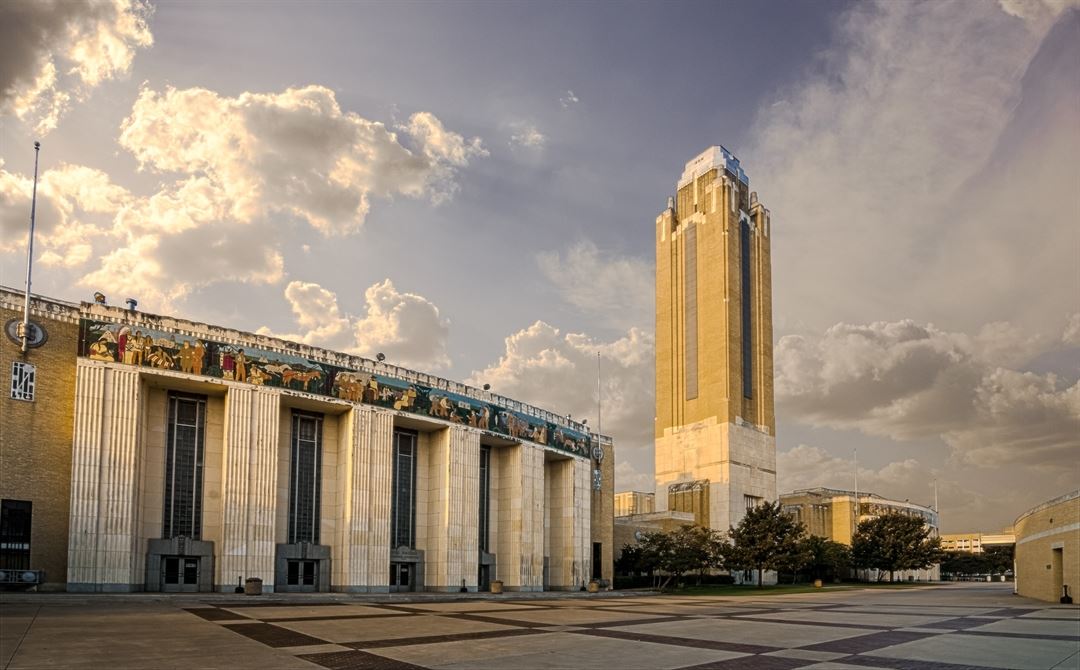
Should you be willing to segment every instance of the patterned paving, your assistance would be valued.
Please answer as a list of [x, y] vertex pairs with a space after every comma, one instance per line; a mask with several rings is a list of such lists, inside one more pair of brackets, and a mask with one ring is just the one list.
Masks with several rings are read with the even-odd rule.
[[310, 602], [236, 602], [185, 608], [189, 613], [315, 665], [334, 670], [401, 670], [409, 668], [596, 668], [600, 669], [667, 668], [684, 670], [898, 668], [921, 670], [963, 670], [973, 668], [1080, 668], [1080, 621], [1075, 607], [953, 606], [935, 600], [924, 605], [884, 592], [865, 594], [850, 602], [841, 594], [828, 598], [790, 598], [656, 597], [609, 599], [376, 603]]

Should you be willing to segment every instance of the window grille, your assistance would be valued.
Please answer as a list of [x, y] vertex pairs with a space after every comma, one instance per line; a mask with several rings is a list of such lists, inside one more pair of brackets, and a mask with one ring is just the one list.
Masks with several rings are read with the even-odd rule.
[[0, 502], [0, 569], [9, 570], [28, 570], [30, 566], [30, 558], [32, 511], [32, 501], [12, 500], [6, 499]]
[[205, 397], [170, 394], [167, 434], [162, 538], [186, 537], [197, 540], [201, 538], [204, 445], [205, 411], [206, 401]]
[[480, 450], [479, 495], [479, 508], [478, 541], [480, 551], [489, 551], [490, 539], [490, 472], [491, 446], [481, 446]]
[[10, 396], [13, 399], [28, 401], [33, 401], [36, 377], [36, 370], [34, 365], [25, 362], [15, 361], [12, 365]]
[[316, 544], [320, 542], [321, 472], [321, 457], [322, 419], [321, 415], [311, 415], [295, 412], [293, 418], [288, 539], [290, 543], [306, 542]]
[[416, 519], [415, 500], [417, 434], [410, 432], [395, 430], [394, 435], [394, 455], [392, 479], [393, 483], [393, 490], [391, 522], [391, 530], [392, 548], [402, 547], [415, 548], [415, 523]]

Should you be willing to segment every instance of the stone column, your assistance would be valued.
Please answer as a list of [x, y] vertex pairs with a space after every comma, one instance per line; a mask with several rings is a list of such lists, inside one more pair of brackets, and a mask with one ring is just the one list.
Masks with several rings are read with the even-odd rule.
[[591, 562], [590, 531], [591, 496], [590, 483], [590, 462], [580, 459], [564, 459], [547, 463], [547, 493], [549, 581], [550, 588], [574, 590], [590, 577], [589, 566]]
[[226, 591], [232, 588], [234, 576], [261, 578], [270, 590], [274, 586], [275, 520], [277, 497], [277, 435], [279, 419], [279, 393], [269, 389], [258, 389], [237, 385], [229, 388], [225, 403], [224, 448], [222, 468], [222, 540], [217, 563], [217, 589]]
[[342, 512], [341, 520], [332, 542], [333, 590], [351, 592], [387, 592], [389, 583], [390, 517], [392, 474], [392, 452], [393, 418], [392, 413], [358, 405], [351, 410], [347, 427], [347, 447], [340, 456], [339, 471]]
[[477, 584], [478, 547], [477, 540], [479, 479], [479, 433], [460, 426], [453, 426], [432, 435], [428, 477], [430, 483], [428, 540], [424, 558], [424, 582], [427, 589], [456, 592], [463, 584], [475, 591]]
[[71, 516], [69, 535], [68, 588], [73, 591], [128, 591], [141, 589], [145, 580], [138, 528], [138, 490], [141, 388], [138, 370], [107, 366], [79, 359], [77, 366], [75, 417], [73, 445]]
[[497, 560], [496, 575], [508, 590], [539, 591], [543, 588], [545, 473], [543, 448], [528, 444], [495, 449], [492, 455], [499, 460], [497, 487], [494, 481], [492, 495], [498, 497], [499, 525], [496, 550]]

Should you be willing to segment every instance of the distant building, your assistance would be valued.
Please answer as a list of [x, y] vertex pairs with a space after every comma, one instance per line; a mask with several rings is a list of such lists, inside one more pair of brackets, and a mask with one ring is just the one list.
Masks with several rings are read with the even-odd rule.
[[[480, 389], [391, 364], [245, 332], [95, 303], [70, 304], [34, 295], [30, 316], [43, 340], [24, 354], [15, 338], [4, 337], [0, 361], [11, 388], [0, 399], [0, 562], [0, 579], [72, 591], [231, 591], [241, 579], [260, 578], [266, 590], [366, 592], [478, 590], [499, 579], [507, 590], [577, 589], [587, 580], [612, 578], [613, 443], [567, 417]], [[2, 288], [0, 308], [5, 327], [20, 320], [23, 294]]]
[[749, 188], [749, 179], [735, 156], [722, 146], [713, 146], [687, 163], [668, 206], [656, 219], [656, 400], [655, 443], [656, 509], [693, 513], [696, 523], [723, 531], [738, 523], [750, 507], [776, 498], [773, 378], [770, 214]]
[[[780, 501], [785, 512], [794, 519], [804, 524], [807, 534], [821, 537], [850, 546], [858, 523], [887, 513], [897, 513], [920, 518], [930, 527], [932, 537], [939, 534], [938, 512], [933, 508], [904, 501], [890, 500], [872, 493], [858, 492], [858, 514], [856, 514], [856, 493], [852, 491], [824, 488], [800, 489], [780, 496]], [[928, 570], [905, 571], [898, 574], [898, 579], [939, 580], [940, 572], [937, 565]], [[863, 571], [866, 578], [873, 580], [877, 578], [876, 571]]]
[[621, 556], [623, 547], [638, 544], [643, 534], [651, 532], [674, 532], [683, 526], [695, 524], [694, 516], [691, 512], [663, 511], [623, 516], [617, 516], [614, 521], [614, 536], [615, 556], [616, 560]]
[[1016, 542], [1015, 565], [1016, 592], [1022, 596], [1058, 603], [1066, 586], [1075, 603], [1080, 585], [1080, 489], [1035, 507], [1018, 517], [1014, 524]]
[[648, 514], [655, 511], [655, 494], [651, 492], [630, 491], [615, 493], [614, 500], [615, 517], [620, 517], [633, 515]]
[[1011, 532], [1004, 532], [997, 534], [970, 533], [948, 534], [940, 535], [942, 549], [949, 552], [979, 554], [983, 553], [984, 548], [994, 546], [1007, 546], [1015, 544], [1015, 535]]

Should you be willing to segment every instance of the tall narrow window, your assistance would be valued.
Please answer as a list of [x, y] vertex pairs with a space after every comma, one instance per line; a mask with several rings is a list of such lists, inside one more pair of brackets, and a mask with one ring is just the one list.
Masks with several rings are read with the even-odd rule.
[[36, 370], [34, 365], [18, 361], [14, 361], [12, 365], [10, 396], [13, 399], [32, 401], [34, 400], [34, 391], [36, 375]]
[[32, 519], [32, 501], [12, 500], [5, 499], [0, 502], [0, 569], [15, 570], [30, 570], [31, 523]]
[[490, 544], [490, 474], [491, 448], [487, 446], [480, 446], [479, 484], [479, 511], [478, 534], [478, 547], [480, 551], [488, 552]]
[[188, 396], [174, 393], [169, 395], [164, 492], [163, 538], [179, 537], [201, 539], [204, 435], [206, 398], [198, 396]]
[[319, 538], [321, 496], [321, 456], [323, 417], [294, 411], [292, 425], [288, 542], [319, 544]]
[[742, 365], [743, 395], [747, 398], [752, 397], [753, 388], [752, 373], [752, 312], [751, 259], [751, 234], [749, 220], [743, 219], [740, 223], [741, 311], [742, 333]]
[[395, 430], [394, 435], [394, 444], [392, 481], [393, 491], [392, 495], [391, 532], [392, 547], [415, 548], [415, 491], [417, 434], [409, 431]]

